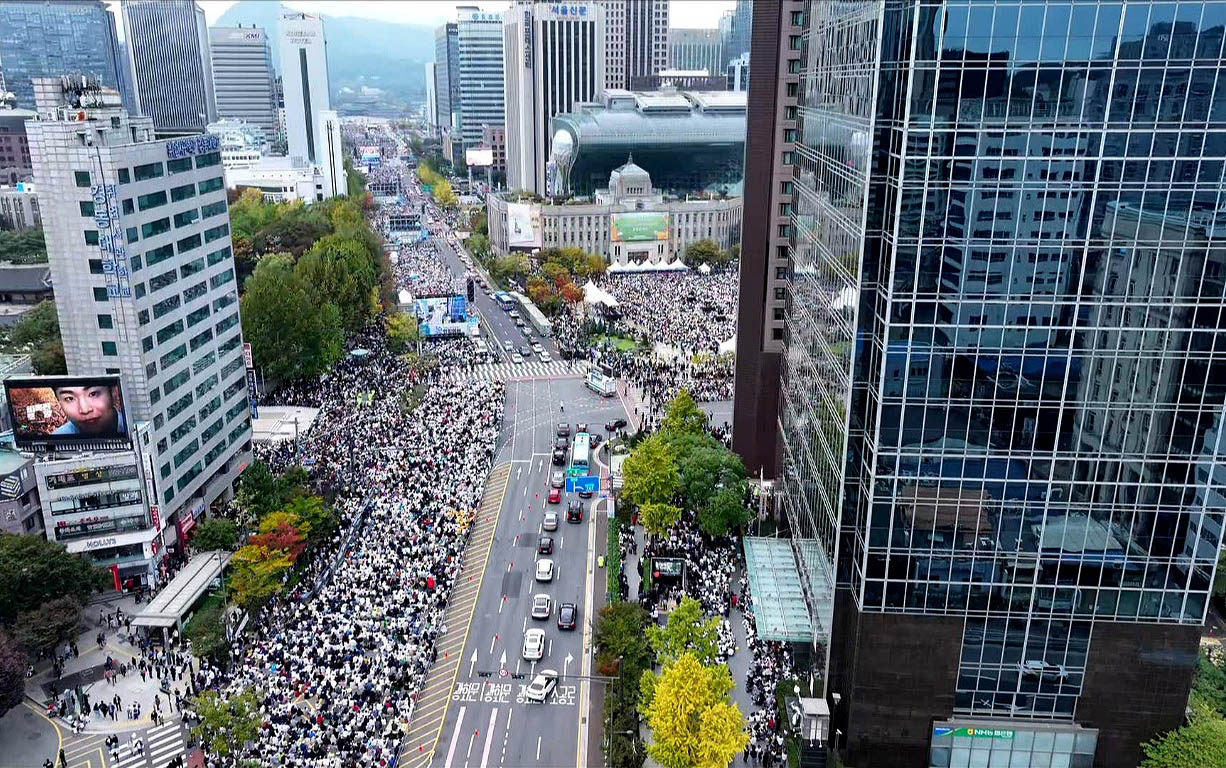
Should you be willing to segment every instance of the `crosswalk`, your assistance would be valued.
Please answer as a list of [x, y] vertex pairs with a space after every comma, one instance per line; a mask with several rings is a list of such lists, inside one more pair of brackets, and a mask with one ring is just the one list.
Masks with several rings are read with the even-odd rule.
[[144, 734], [142, 753], [136, 753], [133, 748], [133, 744], [126, 739], [121, 741], [118, 761], [111, 759], [108, 768], [164, 768], [176, 757], [186, 752], [186, 733], [177, 720], [147, 729]]
[[459, 369], [453, 373], [453, 381], [480, 381], [528, 379], [548, 379], [580, 377], [584, 374], [579, 368], [566, 361], [557, 360], [546, 363], [535, 361], [527, 361], [523, 363], [497, 363], [480, 365], [467, 369]]

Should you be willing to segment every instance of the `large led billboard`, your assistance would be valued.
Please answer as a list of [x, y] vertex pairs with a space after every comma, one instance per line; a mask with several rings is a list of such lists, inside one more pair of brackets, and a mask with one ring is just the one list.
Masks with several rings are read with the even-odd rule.
[[613, 214], [611, 239], [615, 242], [664, 241], [669, 240], [669, 226], [670, 222], [669, 213], [665, 212], [651, 212], [642, 211]]
[[488, 167], [492, 166], [494, 161], [492, 149], [478, 148], [465, 149], [465, 165], [473, 167]]
[[519, 203], [509, 203], [507, 207], [507, 239], [508, 247], [531, 248], [542, 248], [541, 215], [540, 205], [531, 205]]
[[479, 322], [478, 317], [468, 317], [466, 296], [460, 295], [446, 295], [414, 298], [413, 303], [414, 313], [418, 317], [422, 336], [428, 338], [462, 335], [468, 335]]
[[76, 377], [66, 376], [47, 377], [11, 378], [4, 381], [16, 443], [19, 448], [34, 450], [75, 450], [124, 449], [131, 443], [119, 376]]

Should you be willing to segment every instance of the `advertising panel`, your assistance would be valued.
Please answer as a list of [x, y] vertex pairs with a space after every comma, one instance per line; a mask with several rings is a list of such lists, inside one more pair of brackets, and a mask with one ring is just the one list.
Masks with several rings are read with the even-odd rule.
[[669, 240], [669, 230], [670, 218], [668, 212], [656, 212], [638, 211], [640, 212], [617, 213], [612, 215], [612, 230], [611, 239], [615, 242], [663, 241]]
[[493, 165], [493, 153], [492, 149], [475, 148], [465, 150], [465, 161], [467, 166], [476, 167], [489, 167]]
[[540, 206], [518, 203], [510, 203], [507, 207], [507, 241], [509, 247], [530, 248], [542, 248], [542, 235], [540, 223], [541, 215]]
[[478, 318], [468, 316], [466, 296], [461, 295], [447, 295], [416, 298], [413, 302], [414, 312], [419, 319], [421, 332], [423, 338], [434, 338], [469, 334], [471, 327], [478, 324]]
[[66, 376], [8, 378], [4, 384], [18, 448], [33, 450], [122, 449], [130, 446], [130, 435], [118, 376], [74, 377]]

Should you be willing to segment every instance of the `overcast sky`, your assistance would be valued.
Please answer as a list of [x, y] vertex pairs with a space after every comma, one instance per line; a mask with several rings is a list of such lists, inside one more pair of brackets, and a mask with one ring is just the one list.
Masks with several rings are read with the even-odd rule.
[[[283, 4], [299, 10], [333, 16], [354, 16], [410, 24], [437, 25], [454, 18], [456, 2], [439, 0], [289, 0]], [[716, 27], [722, 14], [735, 6], [735, 0], [670, 0], [670, 27]], [[227, 9], [233, 5], [236, 0], [198, 0], [210, 24], [215, 23]], [[510, 2], [469, 2], [485, 9], [496, 11], [505, 9]]]

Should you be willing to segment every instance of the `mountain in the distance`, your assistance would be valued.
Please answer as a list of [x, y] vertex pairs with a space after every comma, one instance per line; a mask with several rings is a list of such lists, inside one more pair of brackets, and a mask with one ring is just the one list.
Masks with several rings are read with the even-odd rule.
[[[330, 80], [335, 109], [345, 111], [368, 111], [371, 104], [396, 110], [425, 99], [424, 63], [434, 60], [434, 28], [426, 25], [409, 25], [364, 18], [323, 16]], [[239, 0], [223, 14], [214, 26], [254, 25], [264, 27], [269, 37], [274, 66], [279, 68], [278, 25], [281, 9], [280, 3], [258, 0]]]

